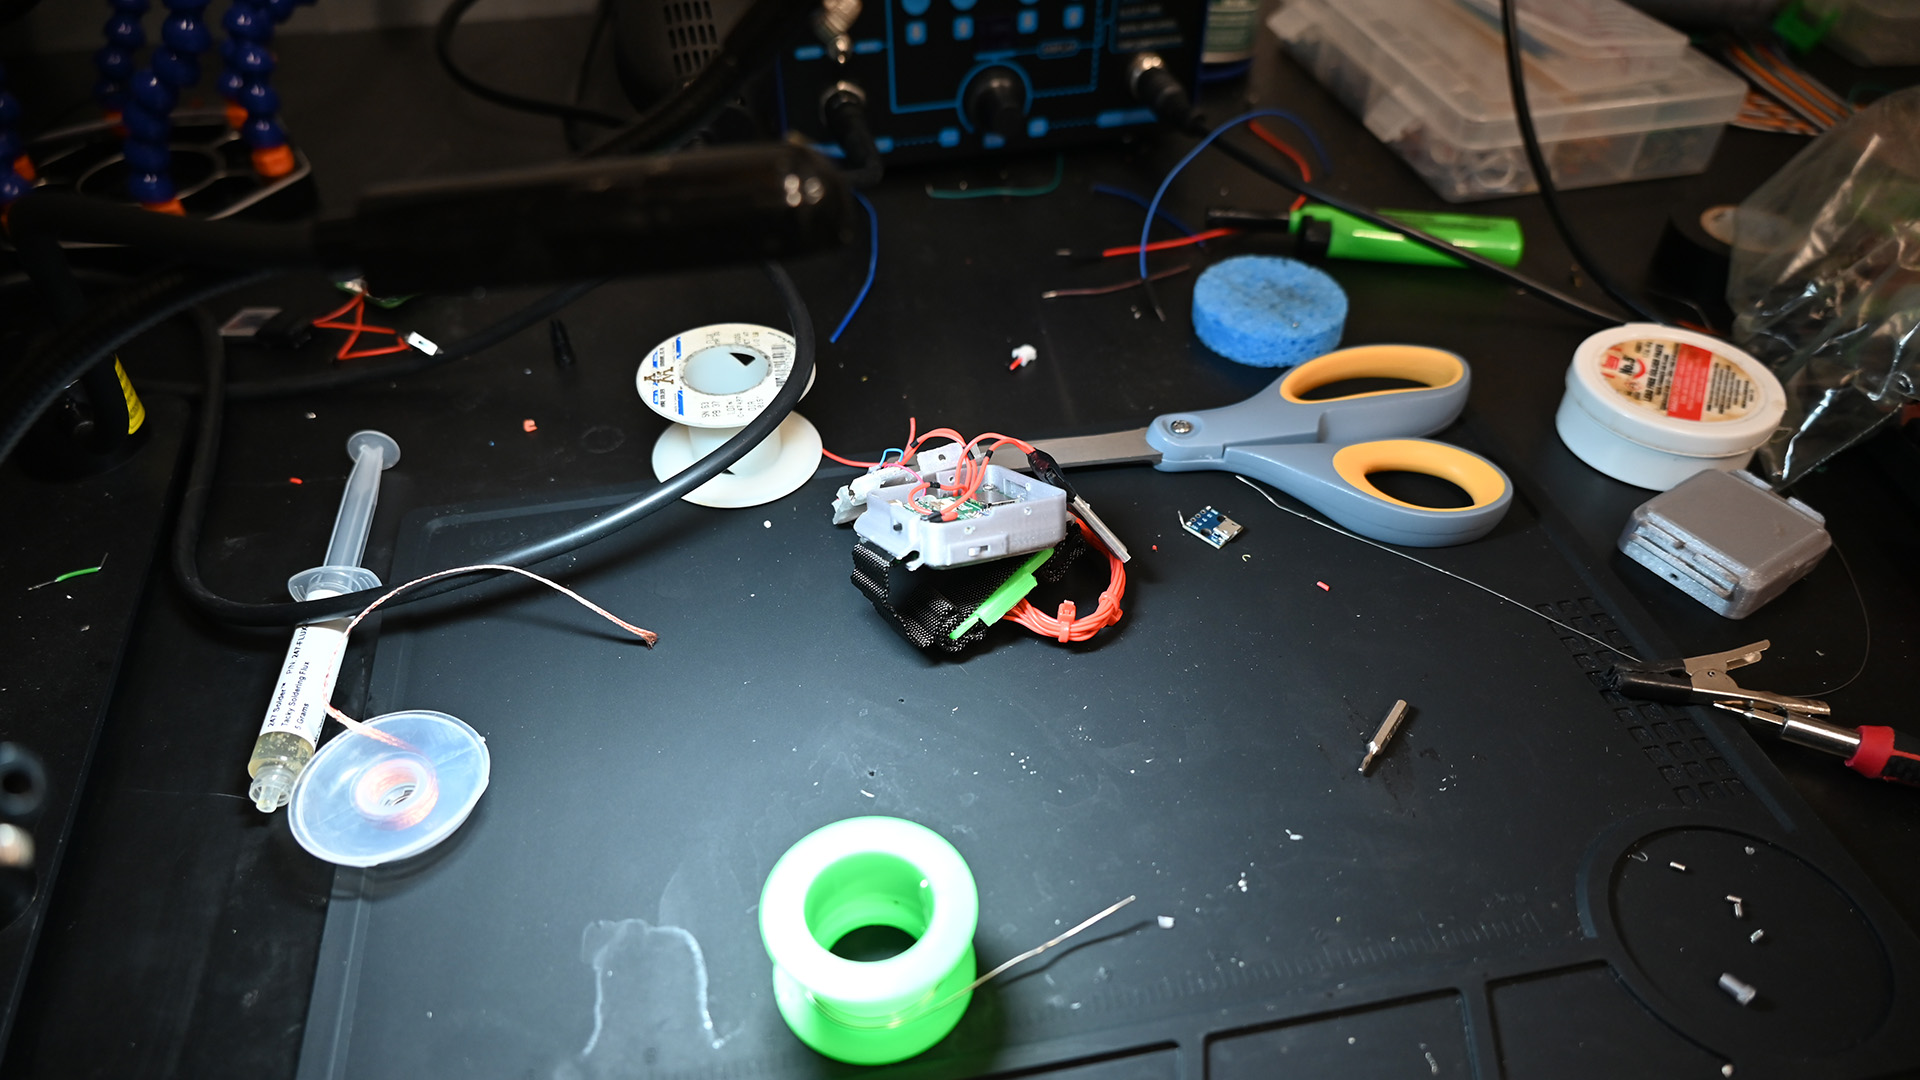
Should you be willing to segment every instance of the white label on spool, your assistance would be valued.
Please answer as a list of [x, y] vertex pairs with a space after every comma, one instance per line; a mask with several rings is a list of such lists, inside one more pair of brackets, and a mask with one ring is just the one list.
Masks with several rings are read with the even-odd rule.
[[1610, 345], [1599, 360], [1601, 373], [1609, 387], [1638, 407], [1676, 419], [1709, 422], [1738, 421], [1752, 415], [1760, 404], [1761, 392], [1753, 380], [1729, 359], [1694, 344], [1660, 339], [1641, 339]]
[[317, 744], [326, 718], [326, 708], [337, 680], [344, 654], [347, 618], [296, 627], [260, 733], [282, 731], [294, 733], [311, 744]]
[[[744, 324], [720, 324], [691, 330], [662, 342], [642, 363], [638, 374], [639, 391], [647, 405], [666, 418], [698, 427], [738, 427], [746, 424], [766, 408], [788, 377], [793, 363], [794, 342], [791, 336], [770, 328]], [[706, 394], [688, 385], [685, 376], [687, 361], [698, 352], [715, 347], [737, 347], [744, 353], [765, 356], [770, 371], [758, 384], [736, 394]]]

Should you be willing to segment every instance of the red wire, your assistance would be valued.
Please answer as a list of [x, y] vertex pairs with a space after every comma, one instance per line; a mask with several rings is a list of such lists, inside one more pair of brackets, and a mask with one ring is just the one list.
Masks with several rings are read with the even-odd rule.
[[[1187, 246], [1235, 234], [1238, 231], [1230, 228], [1215, 228], [1184, 237], [1153, 242], [1146, 245], [1144, 251], [1153, 252]], [[1108, 248], [1101, 252], [1102, 258], [1138, 254], [1143, 250], [1139, 245]]]
[[[393, 345], [357, 350], [354, 347], [365, 332], [399, 335], [396, 329], [365, 323], [364, 318], [366, 299], [364, 293], [357, 293], [343, 307], [314, 320], [311, 325], [317, 328], [339, 329], [349, 331], [347, 339], [336, 353], [336, 360], [356, 359], [408, 351], [414, 347], [403, 341]], [[348, 312], [353, 312], [353, 321], [349, 323], [337, 321]]]
[[852, 460], [836, 454], [823, 448], [821, 452], [823, 456], [842, 464], [855, 467], [872, 468], [878, 467], [881, 463], [875, 462], [867, 462]]
[[383, 347], [372, 348], [340, 353], [337, 358], [342, 360], [363, 358], [409, 351], [413, 349], [413, 346], [405, 342]]
[[354, 309], [355, 306], [364, 302], [363, 294], [356, 293], [343, 306], [328, 314], [313, 320], [313, 325], [317, 326], [336, 319]]
[[1118, 622], [1123, 615], [1120, 602], [1124, 595], [1126, 585], [1124, 566], [1120, 559], [1104, 546], [1083, 521], [1074, 516], [1074, 521], [1090, 544], [1107, 554], [1110, 568], [1110, 580], [1093, 613], [1084, 618], [1077, 618], [1077, 609], [1072, 601], [1062, 601], [1055, 617], [1045, 614], [1023, 597], [1004, 617], [1019, 623], [1038, 635], [1065, 642], [1087, 641], [1103, 629]]
[[945, 515], [957, 513], [957, 507], [973, 497], [986, 477], [985, 459], [976, 465], [973, 461], [973, 449], [983, 440], [991, 438], [999, 440], [987, 449], [986, 459], [990, 459], [993, 452], [1003, 446], [1015, 445], [1025, 452], [1032, 453], [1035, 447], [1025, 441], [995, 432], [987, 432], [977, 436], [965, 446], [962, 460], [969, 465], [968, 473], [969, 481], [953, 505], [943, 515], [944, 520], [953, 520]]
[[[974, 461], [974, 449], [986, 439], [998, 440], [987, 451], [986, 458], [1002, 446], [1014, 445], [1031, 454], [1035, 448], [1028, 442], [996, 432], [986, 432], [969, 440], [953, 428], [939, 427], [920, 433], [917, 428], [917, 418], [910, 417], [909, 437], [898, 462], [864, 462], [843, 457], [823, 448], [822, 456], [849, 466], [873, 469], [888, 464], [905, 464], [928, 441], [937, 437], [944, 437], [962, 446], [961, 456], [954, 466], [952, 484], [940, 484], [940, 490], [954, 497], [939, 513], [942, 520], [950, 521], [956, 518], [960, 506], [976, 495], [987, 474], [984, 461]], [[923, 478], [909, 492], [905, 502], [916, 507], [916, 500], [935, 485], [936, 479]]]
[[[1312, 171], [1307, 159], [1297, 150], [1266, 128], [1258, 121], [1253, 121], [1248, 126], [1258, 138], [1283, 154], [1293, 162], [1301, 174], [1302, 180], [1310, 182], [1313, 178]], [[1297, 210], [1306, 204], [1307, 198], [1302, 194], [1295, 200], [1290, 209]]]
[[[915, 446], [915, 434], [917, 430], [917, 418], [910, 417], [909, 434], [900, 459], [895, 462], [865, 462], [852, 460], [822, 449], [823, 456], [840, 463], [854, 467], [875, 468], [891, 464], [904, 465]], [[958, 433], [953, 436], [958, 439]]]

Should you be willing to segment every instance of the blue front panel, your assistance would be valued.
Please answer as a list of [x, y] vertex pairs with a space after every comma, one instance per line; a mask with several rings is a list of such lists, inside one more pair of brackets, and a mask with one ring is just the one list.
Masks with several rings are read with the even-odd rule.
[[[1197, 68], [1204, 20], [1204, 0], [872, 0], [853, 29], [854, 54], [839, 65], [811, 39], [796, 39], [779, 66], [787, 126], [835, 153], [820, 116], [820, 99], [837, 81], [851, 81], [866, 91], [871, 125], [888, 161], [956, 157], [987, 151], [1028, 149], [1113, 134], [1154, 122], [1127, 89], [1126, 68], [1135, 53], [1152, 49], [1191, 85]], [[1004, 136], [977, 131], [965, 108], [967, 86], [982, 72], [998, 67], [1013, 72], [1024, 89], [1024, 117]]]

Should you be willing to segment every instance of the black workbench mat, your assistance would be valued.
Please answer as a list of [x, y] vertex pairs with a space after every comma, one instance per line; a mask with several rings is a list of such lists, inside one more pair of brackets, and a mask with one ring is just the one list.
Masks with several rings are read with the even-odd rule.
[[[650, 652], [550, 591], [504, 583], [385, 619], [371, 689], [371, 712], [424, 707], [458, 715], [489, 739], [493, 782], [471, 819], [443, 847], [406, 865], [338, 873], [301, 1064], [301, 1077], [831, 1076], [856, 1072], [804, 1049], [776, 1015], [755, 916], [759, 890], [775, 858], [811, 829], [850, 815], [889, 814], [923, 822], [956, 844], [980, 884], [982, 970], [1131, 893], [1140, 899], [1095, 932], [982, 988], [953, 1036], [884, 1076], [941, 1077], [1007, 1072], [1096, 1080], [1300, 1075], [1607, 1076], [1864, 1075], [1920, 1059], [1914, 1016], [1920, 947], [1733, 721], [1606, 699], [1593, 682], [1603, 650], [1471, 587], [1280, 512], [1229, 476], [1134, 469], [1085, 472], [1080, 488], [1134, 549], [1123, 622], [1086, 645], [1062, 646], [1005, 624], [963, 659], [930, 659], [898, 639], [848, 581], [852, 532], [826, 524], [832, 476], [773, 506], [730, 512], [678, 506], [562, 564], [558, 577], [662, 637]], [[1523, 500], [1490, 538], [1422, 556], [1629, 647], [1604, 594]], [[394, 578], [471, 559], [569, 523], [615, 501], [610, 495], [538, 507], [463, 507], [409, 519]], [[1212, 503], [1248, 529], [1218, 552], [1180, 531], [1175, 518]], [[1396, 697], [1415, 711], [1370, 778], [1356, 772], [1366, 740]], [[1745, 1009], [1714, 984], [1728, 970], [1760, 989]], [[1101, 583], [1089, 577], [1067, 589], [1089, 611]], [[1747, 918], [1735, 919], [1723, 894], [1743, 895]]]

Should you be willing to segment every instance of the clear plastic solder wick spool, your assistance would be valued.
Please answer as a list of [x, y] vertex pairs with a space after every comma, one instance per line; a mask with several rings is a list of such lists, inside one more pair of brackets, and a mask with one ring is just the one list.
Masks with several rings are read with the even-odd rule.
[[[720, 447], [769, 406], [791, 372], [796, 345], [791, 335], [760, 325], [727, 323], [699, 327], [673, 336], [649, 352], [636, 373], [636, 388], [646, 406], [672, 423], [655, 444], [651, 461], [658, 480], [670, 479]], [[807, 482], [820, 464], [822, 439], [812, 424], [795, 412], [724, 472], [691, 491], [685, 499], [700, 505], [729, 508], [759, 505], [785, 497]]]
[[[860, 1065], [890, 1064], [917, 1055], [943, 1039], [958, 1023], [970, 1001], [977, 968], [972, 941], [978, 918], [978, 893], [971, 871], [953, 845], [923, 825], [896, 818], [873, 816], [847, 819], [822, 827], [799, 841], [777, 861], [764, 886], [759, 911], [761, 935], [772, 964], [776, 1004], [789, 1027], [805, 1044], [829, 1058]], [[915, 938], [913, 945], [895, 956], [869, 963], [843, 958], [831, 950], [850, 933], [868, 927], [890, 927]]]
[[491, 759], [483, 737], [455, 716], [427, 710], [410, 710], [382, 715], [365, 722], [379, 737], [352, 730], [341, 732], [317, 751], [296, 780], [290, 807], [290, 825], [295, 838], [311, 855], [341, 865], [367, 867], [400, 860], [426, 851], [447, 838], [464, 823], [488, 785]]

